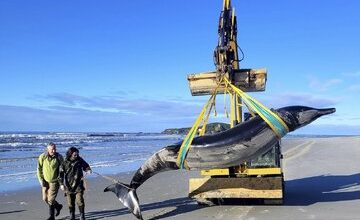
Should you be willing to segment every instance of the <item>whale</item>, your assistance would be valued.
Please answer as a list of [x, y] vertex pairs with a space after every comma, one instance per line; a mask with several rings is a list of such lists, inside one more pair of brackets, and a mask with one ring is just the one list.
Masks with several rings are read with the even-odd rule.
[[[195, 137], [186, 156], [186, 161], [187, 169], [191, 170], [214, 169], [226, 168], [240, 165], [240, 164], [255, 158], [270, 150], [279, 140], [279, 138], [266, 122], [259, 116], [255, 116], [250, 119], [222, 132], [214, 134]], [[140, 186], [151, 177], [161, 172], [180, 169], [177, 163], [178, 153], [180, 149], [182, 141], [165, 147], [156, 152], [146, 160], [142, 166], [137, 170], [129, 184], [125, 184], [120, 182], [110, 185], [104, 189], [105, 192], [109, 191], [114, 192], [122, 204], [133, 214], [139, 219], [143, 219], [136, 190]], [[309, 124], [322, 116], [336, 112], [336, 108], [329, 108], [321, 109], [304, 106], [288, 106], [271, 111], [279, 116], [288, 127], [290, 133], [293, 131]]]

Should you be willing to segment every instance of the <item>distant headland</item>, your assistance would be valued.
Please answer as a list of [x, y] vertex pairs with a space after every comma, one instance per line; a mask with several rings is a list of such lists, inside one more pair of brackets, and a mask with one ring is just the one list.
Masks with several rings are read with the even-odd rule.
[[[230, 128], [230, 125], [226, 123], [221, 123], [215, 122], [217, 123], [210, 123], [206, 125], [206, 134], [212, 134], [224, 131]], [[186, 128], [168, 128], [161, 132], [163, 134], [182, 134], [186, 135], [189, 131], [192, 128], [188, 127]]]

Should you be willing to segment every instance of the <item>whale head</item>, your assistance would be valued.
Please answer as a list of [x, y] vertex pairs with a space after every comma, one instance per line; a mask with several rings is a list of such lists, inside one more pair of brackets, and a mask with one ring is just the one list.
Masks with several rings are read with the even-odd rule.
[[289, 131], [293, 131], [304, 126], [309, 124], [314, 121], [318, 118], [322, 116], [334, 113], [337, 110], [334, 108], [330, 108], [320, 109], [304, 106], [290, 106], [282, 108], [276, 110], [278, 114], [284, 121], [287, 125], [289, 129]]

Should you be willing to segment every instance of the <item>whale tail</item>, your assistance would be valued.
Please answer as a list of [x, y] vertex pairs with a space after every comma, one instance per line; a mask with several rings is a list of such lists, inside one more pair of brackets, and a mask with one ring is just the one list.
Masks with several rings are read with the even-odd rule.
[[120, 182], [119, 182], [109, 186], [104, 189], [104, 192], [110, 191], [114, 193], [122, 204], [129, 209], [130, 212], [135, 215], [138, 219], [143, 220], [140, 209], [139, 202], [136, 192], [136, 190], [127, 185]]

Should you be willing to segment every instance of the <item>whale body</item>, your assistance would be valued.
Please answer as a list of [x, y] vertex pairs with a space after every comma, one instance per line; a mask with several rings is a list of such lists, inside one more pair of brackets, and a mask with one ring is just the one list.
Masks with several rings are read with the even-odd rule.
[[[277, 143], [279, 139], [270, 127], [258, 115], [249, 120], [241, 123], [228, 130], [215, 134], [195, 137], [192, 142], [186, 157], [186, 165], [189, 170], [216, 169], [226, 168], [238, 165], [255, 158], [271, 149], [273, 145]], [[128, 208], [137, 218], [142, 219], [141, 211], [136, 193], [136, 189], [144, 183], [147, 179], [160, 172], [180, 169], [176, 162], [182, 141], [181, 142], [167, 146], [152, 155], [137, 171], [134, 175], [129, 185], [120, 182], [106, 187], [103, 191], [110, 191], [114, 192], [122, 204]], [[291, 132], [312, 122], [321, 116], [330, 114], [336, 112], [335, 108], [318, 109], [304, 106], [289, 106], [273, 110], [286, 124]]]

